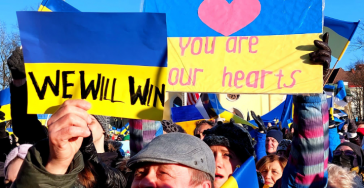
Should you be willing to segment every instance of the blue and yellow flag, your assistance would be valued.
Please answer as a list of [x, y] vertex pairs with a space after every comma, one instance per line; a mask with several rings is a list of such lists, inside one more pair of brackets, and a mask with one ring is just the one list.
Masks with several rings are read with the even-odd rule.
[[[222, 107], [222, 106], [220, 103], [216, 94], [208, 94], [208, 105], [209, 110], [208, 110], [207, 110], [210, 116], [212, 116], [214, 115], [219, 117], [225, 119], [225, 122], [229, 122], [231, 120], [229, 119], [234, 119], [235, 123], [239, 123], [242, 124], [247, 125], [255, 129], [257, 128], [257, 126], [251, 123], [236, 115]], [[210, 110], [211, 110], [216, 114], [212, 114]]]
[[167, 36], [165, 14], [153, 13], [93, 13], [71, 12], [17, 12], [28, 85], [28, 114], [49, 114], [55, 112], [64, 101], [70, 99], [85, 99], [91, 103], [92, 107], [89, 113], [93, 114], [138, 119], [162, 120], [167, 72]]
[[259, 188], [258, 176], [257, 175], [254, 157], [252, 156], [239, 167], [238, 167], [225, 183], [223, 185], [221, 188]]
[[324, 21], [324, 25], [323, 32], [329, 32], [330, 36], [329, 43], [329, 47], [331, 48], [332, 52], [332, 56], [333, 56], [339, 60], [341, 59], [347, 48], [357, 28], [358, 28], [359, 22], [348, 22], [339, 20], [325, 16]]
[[1, 110], [4, 114], [5, 112], [5, 120], [0, 120], [0, 122], [7, 121], [11, 120], [11, 116], [10, 97], [10, 88], [8, 88], [1, 91], [0, 92], [0, 112]]
[[296, 1], [276, 0], [163, 0], [144, 0], [144, 12], [163, 13], [167, 14], [168, 50], [168, 80], [167, 91], [176, 92], [221, 93], [278, 93], [282, 94], [293, 93], [322, 93], [322, 66], [306, 63], [309, 59], [310, 50], [316, 50], [312, 44], [322, 33], [322, 0]]
[[43, 12], [80, 12], [80, 11], [67, 3], [63, 0], [43, 0], [38, 10], [38, 11]]
[[37, 114], [38, 119], [41, 123], [43, 126], [48, 126], [46, 124], [49, 119], [51, 116], [51, 114]]

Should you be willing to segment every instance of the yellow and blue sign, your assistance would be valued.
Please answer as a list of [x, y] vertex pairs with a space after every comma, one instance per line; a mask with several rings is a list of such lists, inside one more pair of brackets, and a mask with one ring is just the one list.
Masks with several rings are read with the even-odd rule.
[[5, 120], [0, 120], [0, 122], [7, 121], [11, 120], [11, 114], [10, 97], [10, 88], [8, 88], [1, 91], [0, 92], [0, 112], [1, 110], [4, 114], [5, 112]]
[[165, 14], [153, 13], [92, 13], [70, 12], [17, 12], [28, 83], [28, 114], [49, 114], [55, 112], [64, 101], [70, 99], [83, 99], [92, 103], [91, 114], [140, 119], [162, 120], [167, 71], [167, 36]]
[[175, 0], [144, 0], [144, 12], [153, 12], [166, 13], [167, 17], [168, 43], [168, 84], [167, 91], [180, 92], [240, 93], [322, 93], [322, 65], [310, 65], [308, 54], [316, 49], [312, 44], [322, 33], [322, 0], [299, 1], [274, 0], [187, 0], [183, 1]]
[[80, 12], [80, 11], [67, 3], [63, 0], [43, 0], [38, 10], [38, 11], [43, 12]]
[[329, 43], [329, 48], [330, 46], [332, 52], [332, 56], [333, 56], [339, 60], [341, 59], [349, 44], [357, 28], [358, 28], [359, 22], [348, 22], [340, 20], [339, 20], [325, 16], [324, 21], [324, 26], [323, 31], [325, 32], [329, 32], [330, 36]]

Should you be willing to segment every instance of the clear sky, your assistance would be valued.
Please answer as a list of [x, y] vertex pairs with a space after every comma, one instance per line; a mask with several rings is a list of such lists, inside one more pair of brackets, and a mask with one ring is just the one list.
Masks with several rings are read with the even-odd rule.
[[[66, 0], [66, 2], [70, 4], [76, 8], [84, 12], [139, 12], [140, 8], [141, 0], [109, 0], [105, 1], [95, 0]], [[360, 19], [364, 25], [364, 0], [327, 0], [324, 14], [333, 18], [340, 19], [340, 20], [356, 22]], [[0, 0], [0, 20], [6, 23], [9, 30], [17, 28], [13, 26], [17, 23], [16, 16], [16, 11], [36, 9], [42, 0]], [[348, 64], [349, 64], [358, 59], [364, 59], [364, 50], [354, 51], [349, 45], [349, 48], [346, 52], [342, 59], [337, 66], [338, 67], [346, 68]], [[361, 33], [357, 32], [353, 39], [360, 35], [364, 36], [364, 32]], [[334, 57], [331, 63], [332, 67], [335, 64], [336, 60]]]

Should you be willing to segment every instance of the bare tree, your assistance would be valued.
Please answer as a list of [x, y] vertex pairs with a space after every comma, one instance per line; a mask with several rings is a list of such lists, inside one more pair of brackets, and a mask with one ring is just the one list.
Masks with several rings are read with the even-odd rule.
[[364, 61], [362, 60], [357, 60], [357, 61], [348, 66], [348, 68], [350, 71], [349, 76], [348, 74], [349, 83], [355, 87], [351, 87], [351, 92], [353, 96], [352, 99], [352, 103], [354, 107], [352, 109], [352, 114], [357, 117], [360, 119], [358, 120], [363, 120], [364, 104], [363, 106], [364, 96]]
[[4, 23], [0, 21], [0, 58], [1, 62], [0, 69], [0, 90], [2, 90], [8, 87], [11, 80], [11, 75], [7, 65], [7, 59], [11, 56], [12, 52], [13, 51], [14, 51], [16, 47], [20, 46], [20, 38], [19, 34], [15, 32], [7, 31], [5, 23]]
[[359, 23], [362, 24], [358, 26], [357, 33], [358, 33], [357, 36], [359, 36], [355, 38], [352, 44], [352, 50], [364, 50], [364, 23]]

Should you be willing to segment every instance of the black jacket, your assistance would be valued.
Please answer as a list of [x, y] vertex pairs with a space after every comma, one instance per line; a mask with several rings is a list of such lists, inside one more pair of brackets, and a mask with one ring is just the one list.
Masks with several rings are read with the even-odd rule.
[[[118, 149], [120, 146], [117, 142], [109, 141], [105, 141], [104, 148], [105, 146], [105, 153], [97, 153], [96, 149], [93, 143], [92, 135], [89, 137], [84, 139], [83, 143], [80, 150], [83, 155], [83, 160], [94, 169], [93, 173], [94, 177], [95, 175], [96, 183], [95, 187], [112, 188], [125, 188], [127, 184], [127, 180], [124, 175], [120, 169], [120, 165], [122, 162], [123, 157], [122, 156]], [[81, 185], [78, 186], [81, 187]]]
[[26, 144], [24, 143], [34, 144], [39, 141], [46, 138], [48, 133], [47, 128], [41, 124], [36, 114], [27, 114], [27, 83], [19, 87], [14, 86], [12, 82], [10, 85], [11, 99], [11, 113], [13, 129], [13, 133], [19, 138], [19, 144]]

